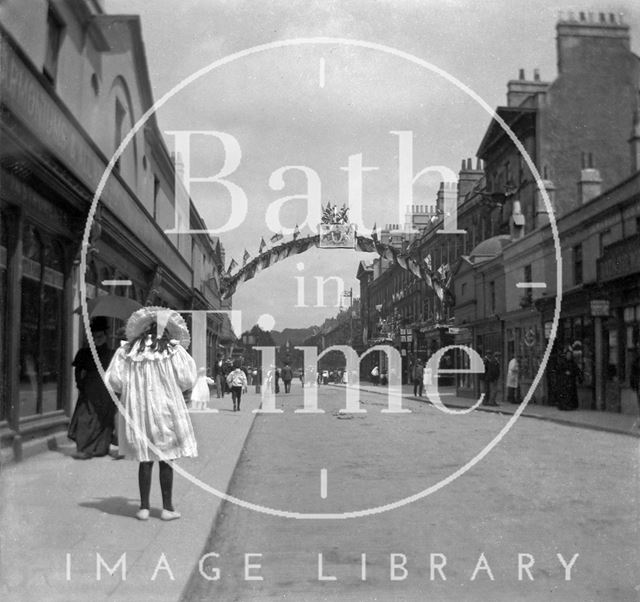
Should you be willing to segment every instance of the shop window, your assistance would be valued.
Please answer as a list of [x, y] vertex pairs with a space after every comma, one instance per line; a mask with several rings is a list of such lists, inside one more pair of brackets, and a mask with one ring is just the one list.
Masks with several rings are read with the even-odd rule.
[[619, 376], [618, 334], [617, 330], [610, 330], [608, 333], [608, 358], [607, 379], [611, 381], [617, 381]]
[[19, 394], [21, 417], [49, 412], [62, 408], [62, 400], [60, 393], [60, 377], [63, 368], [61, 364], [63, 293], [64, 276], [63, 272], [64, 254], [61, 246], [55, 242], [45, 242], [33, 227], [27, 226], [24, 231], [23, 244], [23, 272], [21, 297], [20, 352]]
[[50, 83], [55, 85], [57, 75], [59, 55], [64, 31], [64, 24], [52, 6], [50, 6], [48, 11], [47, 20], [47, 32], [45, 58], [43, 68], [43, 73]]
[[[6, 336], [7, 312], [3, 310], [0, 314], [0, 421], [5, 421], [8, 417], [8, 410], [9, 402], [6, 391], [6, 379], [7, 375], [6, 356]], [[7, 281], [8, 236], [6, 221], [6, 214], [0, 211], [0, 306], [6, 309], [8, 300]]]
[[583, 280], [583, 261], [582, 244], [573, 247], [573, 277], [574, 285], [582, 284]]

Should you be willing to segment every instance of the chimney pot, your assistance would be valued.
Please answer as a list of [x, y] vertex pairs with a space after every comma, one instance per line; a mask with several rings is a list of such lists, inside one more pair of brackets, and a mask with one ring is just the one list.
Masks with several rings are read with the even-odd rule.
[[586, 19], [586, 17], [585, 12], [580, 11], [579, 14], [580, 21], [585, 21]]
[[605, 13], [600, 12], [599, 14], [599, 18], [601, 23], [606, 23], [606, 17]]
[[534, 81], [540, 81], [540, 76], [539, 69], [534, 69]]
[[525, 70], [522, 68], [520, 68], [519, 71], [519, 80], [525, 80]]

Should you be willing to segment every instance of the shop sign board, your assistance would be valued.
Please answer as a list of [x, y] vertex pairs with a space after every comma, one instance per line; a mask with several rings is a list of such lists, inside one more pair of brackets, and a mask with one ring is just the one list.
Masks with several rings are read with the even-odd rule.
[[610, 309], [608, 300], [591, 300], [590, 303], [591, 317], [609, 317], [609, 309]]

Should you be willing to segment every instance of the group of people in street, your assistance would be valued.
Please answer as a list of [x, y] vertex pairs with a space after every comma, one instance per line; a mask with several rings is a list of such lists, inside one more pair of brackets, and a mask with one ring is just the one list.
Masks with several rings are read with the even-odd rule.
[[[231, 394], [234, 412], [240, 410], [242, 394], [249, 386], [248, 371], [256, 384], [256, 393], [262, 384], [279, 394], [279, 379], [283, 382], [285, 394], [290, 393], [294, 372], [287, 361], [281, 369], [271, 366], [263, 383], [261, 371], [243, 368], [241, 357], [230, 363], [219, 355], [213, 378], [209, 377], [204, 368], [197, 369], [194, 361], [187, 351], [190, 341], [188, 328], [179, 313], [159, 307], [144, 307], [132, 314], [122, 335], [119, 348], [114, 352], [108, 345], [108, 319], [95, 317], [89, 325], [97, 356], [86, 346], [79, 350], [73, 362], [78, 398], [67, 435], [76, 443], [75, 459], [86, 459], [108, 455], [111, 444], [117, 444], [119, 456], [137, 461], [140, 505], [135, 517], [146, 521], [150, 515], [150, 492], [153, 462], [158, 462], [162, 503], [161, 520], [174, 520], [180, 517], [172, 502], [173, 478], [172, 460], [197, 456], [197, 444], [188, 411], [189, 403], [209, 402], [209, 386], [216, 386], [220, 398], [227, 389]], [[578, 409], [577, 385], [583, 377], [570, 349], [566, 348], [550, 369], [551, 388], [559, 410]], [[500, 361], [497, 354], [487, 351], [484, 356], [484, 404], [496, 406], [500, 377]], [[505, 385], [508, 403], [521, 403], [520, 384], [520, 357], [516, 354], [508, 363]], [[414, 396], [423, 396], [424, 388], [436, 383], [431, 368], [418, 358], [411, 369]], [[640, 411], [640, 345], [631, 360], [630, 383], [636, 393]], [[382, 384], [378, 365], [370, 373], [373, 384]], [[117, 413], [116, 399], [123, 410]], [[105, 375], [104, 381], [95, 359]]]

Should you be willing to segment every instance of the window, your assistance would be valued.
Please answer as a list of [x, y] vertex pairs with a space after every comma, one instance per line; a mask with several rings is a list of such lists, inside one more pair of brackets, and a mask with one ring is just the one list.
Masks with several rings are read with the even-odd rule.
[[574, 285], [580, 285], [583, 281], [583, 267], [582, 244], [573, 247], [573, 265]]
[[43, 73], [50, 83], [55, 84], [57, 73], [59, 55], [64, 28], [63, 23], [52, 7], [49, 7], [47, 18], [47, 30], [46, 51], [43, 69]]
[[63, 253], [61, 245], [54, 241], [44, 240], [33, 226], [26, 225], [24, 232], [22, 291], [21, 289], [22, 320], [20, 326], [20, 362], [19, 383], [20, 411], [22, 417], [53, 411], [62, 408], [63, 402], [60, 392], [61, 375], [65, 367], [61, 366], [63, 294]]
[[[123, 136], [122, 135], [125, 114], [125, 110], [124, 108], [118, 99], [116, 99], [115, 104], [115, 114], [114, 151], [118, 149], [122, 141]], [[121, 157], [119, 157], [115, 165], [114, 169], [119, 171], [120, 165], [120, 161]]]
[[[524, 266], [524, 276], [523, 280], [526, 284], [532, 282], [532, 268], [531, 264]], [[532, 288], [526, 288], [524, 293], [524, 297], [529, 306], [532, 302]]]
[[610, 243], [610, 237], [611, 231], [608, 229], [599, 234], [599, 257], [602, 257], [606, 246]]
[[495, 283], [494, 281], [490, 281], [489, 284], [489, 306], [491, 313], [495, 313], [496, 306]]
[[[5, 390], [7, 374], [6, 354], [7, 318], [7, 312], [3, 310], [0, 314], [0, 421], [7, 419], [9, 410], [9, 400]], [[8, 232], [9, 232], [6, 212], [0, 211], [0, 304], [3, 308], [7, 308], [7, 295], [8, 297], [7, 282], [8, 238]]]
[[154, 175], [153, 186], [153, 216], [156, 223], [158, 220], [158, 199], [160, 188], [160, 183], [158, 177]]

